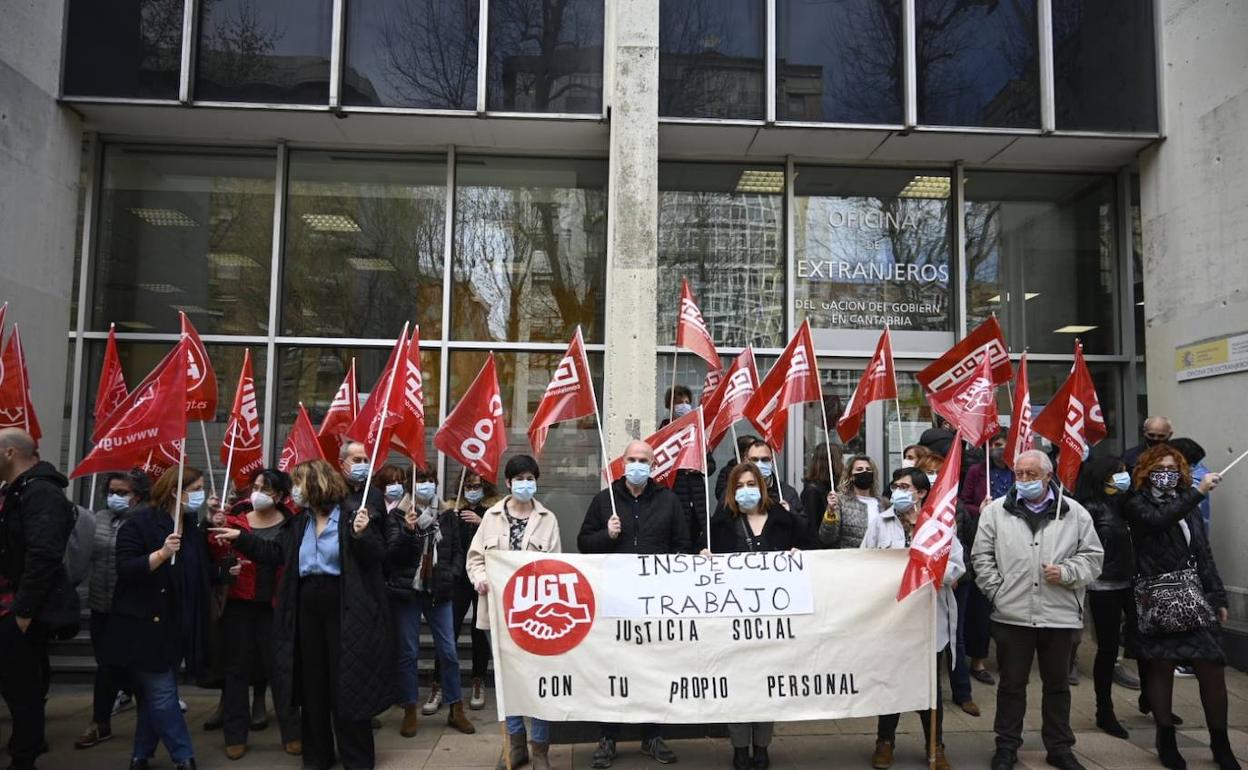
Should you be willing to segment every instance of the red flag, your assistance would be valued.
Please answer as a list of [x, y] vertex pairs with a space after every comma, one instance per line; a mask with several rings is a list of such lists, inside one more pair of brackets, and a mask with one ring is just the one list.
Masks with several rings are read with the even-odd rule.
[[960, 382], [930, 394], [928, 400], [934, 411], [943, 416], [964, 436], [965, 440], [976, 446], [981, 446], [999, 430], [998, 416], [991, 364], [987, 357], [981, 357], [981, 362], [973, 377], [964, 379]]
[[[706, 453], [706, 437], [704, 433], [702, 407], [698, 407], [686, 415], [671, 422], [645, 439], [654, 450], [654, 459], [651, 469], [651, 478], [657, 483], [672, 487], [676, 478], [676, 471], [685, 469], [703, 472]], [[611, 481], [619, 478], [624, 474], [625, 463], [622, 455], [612, 461], [607, 471]]]
[[187, 420], [215, 421], [218, 400], [218, 391], [216, 377], [206, 350], [196, 330], [185, 313], [180, 311], [182, 338], [188, 340], [190, 344], [189, 361], [187, 373]]
[[963, 438], [960, 431], [955, 435], [951, 449], [917, 519], [909, 553], [909, 558], [897, 597], [898, 602], [928, 582], [933, 582], [935, 590], [940, 590], [956, 531], [956, 516]]
[[423, 468], [427, 465], [425, 447], [425, 413], [423, 399], [423, 375], [421, 369], [419, 341], [419, 327], [415, 327], [408, 343], [400, 380], [396, 381], [394, 387], [400, 389], [398, 405], [399, 417], [394, 429], [392, 442], [399, 451], [411, 459], [416, 466]]
[[135, 389], [118, 408], [119, 415], [110, 429], [71, 474], [71, 478], [98, 472], [125, 470], [139, 464], [161, 445], [184, 440], [186, 435], [186, 405], [188, 361], [192, 355], [189, 342], [185, 338], [173, 349], [174, 356], [166, 358], [167, 363], [140, 387]]
[[745, 406], [743, 413], [759, 430], [764, 442], [773, 447], [783, 446], [789, 408], [798, 403], [820, 400], [821, 392], [810, 328], [808, 320], [803, 323], [765, 379], [761, 383]]
[[1015, 389], [1011, 420], [1004, 457], [1007, 466], [1012, 467], [1017, 456], [1031, 447], [1032, 439], [1032, 413], [1027, 372], [1026, 352], [1020, 361], [1015, 380]]
[[874, 354], [837, 423], [837, 433], [843, 442], [847, 442], [858, 434], [867, 406], [873, 402], [897, 397], [897, 390], [890, 333], [886, 326], [879, 340]]
[[339, 449], [339, 436], [345, 433], [358, 416], [359, 408], [355, 358], [353, 358], [349, 369], [322, 421], [318, 434], [318, 440], [326, 457], [337, 457]]
[[1012, 376], [1008, 348], [996, 317], [993, 315], [935, 361], [917, 374], [916, 379], [924, 386], [932, 391], [944, 389], [973, 377], [980, 362], [987, 355], [991, 363], [994, 386], [1008, 383]]
[[1068, 489], [1073, 489], [1085, 452], [1105, 438], [1108, 432], [1092, 379], [1084, 361], [1081, 343], [1076, 342], [1074, 365], [1070, 375], [1032, 425], [1033, 430], [1061, 447], [1057, 471], [1059, 480]]
[[724, 379], [724, 371], [709, 366], [705, 376], [700, 401], [704, 403]]
[[712, 370], [722, 370], [722, 364], [698, 306], [693, 296], [686, 278], [682, 278], [681, 292], [676, 334], [676, 347], [690, 350], [703, 359]]
[[40, 426], [30, 397], [29, 378], [24, 351], [20, 339], [20, 328], [15, 324], [13, 331], [4, 347], [3, 355], [0, 355], [0, 429], [13, 427], [20, 428], [29, 433], [37, 444], [42, 435]]
[[220, 451], [220, 460], [230, 468], [230, 474], [236, 489], [248, 488], [255, 473], [263, 468], [262, 443], [252, 361], [250, 351], [246, 348], [235, 396], [225, 431], [225, 435]]
[[[116, 346], [115, 327], [111, 323], [96, 398], [94, 412], [95, 423], [98, 427], [117, 407], [128, 396], [128, 391]], [[96, 441], [98, 437], [93, 435], [91, 440]]]
[[579, 418], [594, 414], [597, 408], [594, 390], [581, 332], [579, 325], [533, 416], [528, 431], [529, 440], [536, 457], [540, 457], [550, 426], [556, 423]]
[[322, 448], [304, 405], [299, 403], [296, 419], [289, 433], [277, 465], [277, 469], [288, 473], [297, 464], [316, 459], [327, 459], [324, 454]]
[[752, 348], [747, 346], [743, 352], [735, 359], [717, 388], [702, 403], [708, 445], [713, 448], [719, 443], [734, 423], [742, 418], [746, 405], [754, 394], [758, 386], [758, 378]]
[[434, 443], [436, 447], [485, 479], [496, 479], [500, 457], [507, 447], [507, 440], [503, 409], [494, 356], [490, 353], [481, 371], [435, 434]]
[[400, 383], [402, 379], [401, 368], [405, 369], [406, 349], [408, 325], [406, 324], [396, 340], [386, 364], [374, 385], [366, 402], [345, 432], [346, 437], [363, 443], [371, 457], [376, 442], [384, 447], [389, 446], [391, 435], [400, 418], [400, 403], [403, 389]]
[[139, 451], [135, 456], [134, 461], [129, 467], [138, 467], [151, 478], [153, 482], [158, 479], [170, 468], [176, 467], [179, 463], [181, 453], [182, 441], [176, 440], [171, 442]]

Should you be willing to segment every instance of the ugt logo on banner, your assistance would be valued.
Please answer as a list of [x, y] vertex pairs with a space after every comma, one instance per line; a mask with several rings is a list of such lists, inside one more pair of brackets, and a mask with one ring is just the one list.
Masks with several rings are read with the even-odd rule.
[[503, 595], [503, 612], [511, 638], [519, 647], [532, 654], [546, 656], [561, 655], [573, 649], [584, 640], [592, 627], [596, 609], [594, 595], [588, 580], [580, 571], [566, 562], [554, 559], [541, 559], [529, 563], [516, 570], [507, 583]]

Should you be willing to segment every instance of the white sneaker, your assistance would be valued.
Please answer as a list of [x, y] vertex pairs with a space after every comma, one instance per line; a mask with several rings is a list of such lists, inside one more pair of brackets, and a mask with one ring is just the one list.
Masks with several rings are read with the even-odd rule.
[[111, 714], [116, 715], [126, 710], [134, 707], [134, 703], [131, 694], [124, 692], [118, 692], [115, 698]]
[[188, 707], [185, 701], [179, 698], [178, 702], [180, 709], [182, 713], [186, 713], [188, 711]]
[[442, 703], [442, 693], [439, 685], [435, 684], [431, 686], [430, 695], [422, 707], [422, 714], [427, 716], [435, 714], [439, 709]]

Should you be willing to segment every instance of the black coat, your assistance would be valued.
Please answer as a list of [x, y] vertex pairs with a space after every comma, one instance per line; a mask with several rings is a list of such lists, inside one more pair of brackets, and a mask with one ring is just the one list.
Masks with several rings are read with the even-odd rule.
[[74, 527], [75, 509], [64, 493], [69, 481], [49, 463], [40, 461], [4, 488], [0, 505], [0, 573], [10, 584], [15, 593], [12, 609], [15, 616], [35, 619], [50, 629], [63, 629], [79, 622], [79, 600], [64, 568], [64, 559], [70, 533]]
[[[804, 517], [804, 505], [801, 497], [795, 488], [779, 479], [774, 472], [768, 480], [770, 494], [775, 497], [778, 490], [783, 500], [789, 504], [790, 510], [800, 518]], [[735, 459], [730, 459], [723, 469], [717, 474], [715, 486], [715, 498], [717, 505], [722, 504], [731, 470], [736, 464]], [[818, 521], [813, 525], [817, 529]]]
[[690, 470], [677, 470], [672, 490], [678, 498], [687, 521], [692, 552], [699, 552], [705, 545], [705, 533], [707, 512], [705, 478], [701, 472]]
[[[417, 598], [418, 592], [412, 587], [417, 569], [433, 535], [432, 525], [427, 532], [407, 529], [402, 511], [397, 507], [387, 514], [385, 522], [386, 556], [386, 585], [389, 596], [409, 600]], [[456, 510], [445, 508], [437, 517], [442, 539], [437, 545], [437, 560], [430, 579], [425, 584], [435, 604], [451, 600], [456, 582], [466, 574], [466, 549], [460, 538], [460, 518]]]
[[832, 489], [828, 483], [807, 481], [804, 485], [800, 497], [801, 507], [807, 530], [806, 541], [809, 546], [818, 543], [817, 533], [827, 508], [827, 496]]
[[[338, 677], [338, 717], [350, 720], [368, 719], [391, 706], [397, 699], [396, 652], [383, 574], [385, 547], [382, 522], [376, 519], [357, 537], [352, 534], [352, 516], [343, 506], [338, 517], [341, 567], [341, 644]], [[299, 551], [311, 513], [304, 511], [287, 520], [276, 540], [266, 541], [244, 531], [236, 541], [236, 548], [257, 562], [285, 565], [277, 593], [273, 631], [274, 657], [272, 680], [276, 710], [289, 712], [301, 705], [298, 645]]]
[[[1186, 487], [1170, 500], [1157, 500], [1147, 491], [1133, 493], [1125, 500], [1124, 513], [1133, 538], [1137, 575], [1153, 576], [1187, 568], [1192, 560], [1200, 577], [1207, 599], [1214, 608], [1228, 607], [1226, 593], [1206, 537], [1198, 505], [1206, 496], [1193, 487]], [[1186, 520], [1191, 536], [1190, 547], [1179, 523]]]
[[[676, 495], [670, 490], [650, 479], [639, 497], [634, 497], [622, 477], [593, 497], [577, 538], [578, 548], [581, 553], [631, 553], [656, 554], [687, 553], [691, 547], [687, 518]], [[608, 534], [607, 525], [612, 513], [610, 494], [614, 496], [621, 526], [620, 536], [613, 540]]]
[[[375, 482], [369, 487], [368, 504], [370, 515], [376, 523], [384, 522], [387, 511], [383, 492]], [[348, 493], [342, 505], [342, 511], [349, 520], [353, 519], [356, 511], [360, 508], [363, 497], [363, 485], [357, 489], [351, 486], [351, 482], [348, 481]]]
[[1103, 548], [1104, 554], [1101, 574], [1098, 579], [1104, 581], [1129, 581], [1135, 574], [1135, 558], [1131, 530], [1121, 512], [1123, 496], [1118, 495], [1105, 498], [1087, 501], [1082, 504], [1092, 517], [1094, 526]]
[[727, 507], [721, 506], [711, 521], [711, 549], [713, 553], [727, 553], [751, 551], [787, 551], [793, 548], [802, 547], [806, 540], [801, 520], [772, 499], [768, 507], [768, 517], [761, 534], [755, 538], [755, 548], [750, 548], [745, 535], [747, 525], [742, 517], [735, 517]]

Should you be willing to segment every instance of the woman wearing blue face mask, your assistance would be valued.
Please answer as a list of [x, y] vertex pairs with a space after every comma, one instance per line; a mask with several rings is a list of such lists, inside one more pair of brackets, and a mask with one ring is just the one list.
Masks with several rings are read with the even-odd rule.
[[398, 509], [403, 513], [407, 511], [411, 504], [409, 477], [407, 471], [403, 468], [394, 464], [388, 463], [383, 465], [374, 475], [373, 484], [376, 488], [382, 490], [385, 508], [388, 513]]
[[[134, 513], [118, 532], [116, 547], [117, 585], [102, 657], [107, 663], [127, 667], [139, 704], [131, 765], [132, 770], [146, 770], [160, 743], [164, 744], [177, 768], [187, 770], [196, 766], [189, 730], [178, 702], [177, 673], [184, 660], [191, 675], [198, 673], [207, 662], [205, 641], [210, 621], [210, 563], [205, 538], [197, 523], [205, 500], [202, 473], [188, 466], [183, 472], [183, 489], [179, 506], [177, 468], [166, 471], [151, 489], [152, 505]], [[174, 512], [181, 507], [181, 534], [175, 533]]]
[[[479, 710], [485, 707], [484, 680], [491, 654], [490, 643], [485, 632], [475, 627], [475, 620], [478, 609], [478, 593], [465, 571], [456, 582], [453, 592], [453, 606], [452, 625], [457, 649], [459, 635], [469, 611], [473, 611], [473, 624], [471, 628], [471, 686], [468, 702], [469, 709]], [[498, 499], [493, 485], [474, 472], [468, 472], [465, 478], [462, 497], [454, 503], [454, 508], [459, 518], [460, 541], [466, 544], [472, 542], [485, 514]], [[440, 681], [441, 659], [435, 662], [434, 681]]]

